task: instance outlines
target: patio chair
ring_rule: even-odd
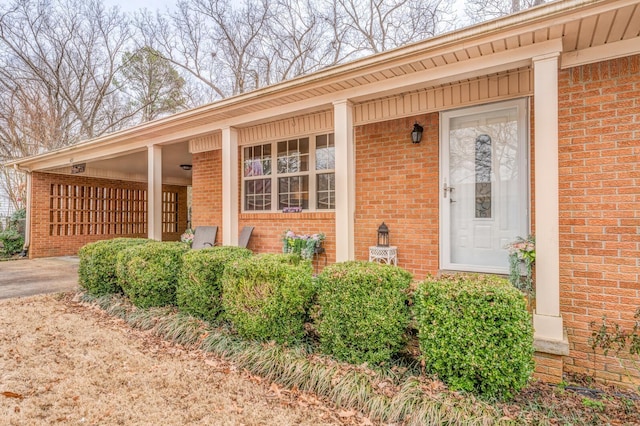
[[[192,249],[200,249],[209,247],[213,247],[215,244],[218,227],[216,226],[198,226],[194,232],[194,236],[192,244]]]
[[[238,242],[238,246],[243,248],[247,248],[249,242],[253,231],[255,227],[249,226],[244,226],[239,236]]]

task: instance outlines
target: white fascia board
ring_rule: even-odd
[[[591,63],[614,59],[622,57],[640,54],[640,37],[629,39],[603,45],[565,53],[561,56],[561,69],[566,69]]]

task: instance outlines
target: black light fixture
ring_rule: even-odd
[[[389,245],[389,230],[386,224],[383,222],[379,227],[377,233],[377,246],[382,247],[388,247]]]
[[[182,170],[187,171],[193,170],[192,169],[192,165],[190,164],[182,164],[179,166]]]
[[[424,130],[422,126],[421,126],[416,122],[411,133],[412,143],[416,144],[421,142],[422,135]]]

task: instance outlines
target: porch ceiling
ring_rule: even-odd
[[[85,171],[78,176],[85,176],[143,182],[147,181],[148,164],[146,150],[139,150],[116,155],[106,158],[89,160],[85,162],[86,166]],[[192,165],[192,157],[187,142],[174,143],[162,146],[162,166],[163,184],[190,185],[192,172],[183,170],[180,165],[187,164]],[[46,171],[65,174],[71,174],[71,165],[80,163],[72,160],[69,166],[48,169]]]

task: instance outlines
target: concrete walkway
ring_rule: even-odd
[[[29,296],[39,294],[72,291],[78,290],[78,276],[77,272],[79,261],[78,257],[72,256],[45,258],[26,260],[0,261],[0,299]]]

